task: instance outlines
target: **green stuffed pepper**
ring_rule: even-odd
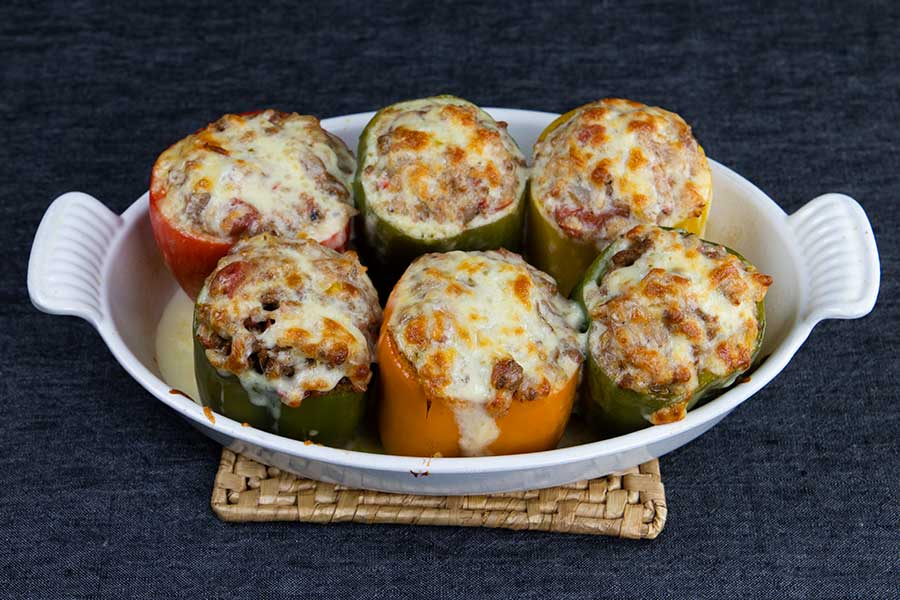
[[[638,224],[651,224],[680,228],[702,236],[711,200],[711,171],[702,147],[695,141],[690,128],[680,116],[665,110],[622,99],[603,99],[572,110],[553,121],[541,134],[534,147],[526,232],[526,256],[530,262],[556,279],[562,293],[568,294],[603,248],[619,235]]]
[[[687,232],[640,224],[619,237],[600,254],[572,295],[582,307],[588,319],[585,414],[594,427],[605,434],[625,434],[647,426],[678,421],[700,400],[732,384],[739,375],[748,370],[759,352],[765,331],[764,298],[773,278],[758,272],[756,268],[735,252],[723,246],[707,242]]]
[[[458,250],[519,249],[523,227],[527,170],[525,158],[502,122],[497,122],[487,113],[470,102],[452,96],[445,95],[396,103],[378,111],[359,137],[358,166],[354,185],[364,243],[376,264],[391,280],[400,275],[412,260],[425,253]]]
[[[366,391],[371,379],[375,340],[382,315],[375,290],[354,252],[341,254],[309,239],[288,240],[267,233],[239,241],[208,277],[197,298],[194,316],[194,352],[195,374],[202,403],[220,414],[254,427],[285,436],[335,446],[344,445],[352,439],[363,416]]]

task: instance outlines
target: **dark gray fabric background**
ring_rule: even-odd
[[[898,394],[900,222],[900,11],[894,2],[778,6],[730,1],[691,5],[470,2],[429,8],[414,2],[378,5],[157,6],[152,2],[3,3],[0,9],[0,227],[9,258],[0,264],[2,420],[0,424],[0,596],[97,598],[186,596],[284,598],[437,597],[441,598],[738,597],[897,598],[900,587],[900,495],[898,491]],[[822,323],[780,377],[701,439],[661,460],[670,506],[668,526],[655,542],[465,529],[220,523],[207,506],[219,450],[130,380],[86,322],[40,314],[27,301],[25,274],[30,243],[44,209],[58,194],[75,189],[91,193],[119,213],[146,190],[151,164],[165,146],[223,113],[269,106],[326,116],[373,109],[397,100],[442,92],[459,94],[481,104],[558,111],[611,94],[675,109],[690,122],[709,155],[749,177],[790,213],[821,192],[842,191],[860,200],[872,220],[881,252],[883,283],[876,311],[864,320]]]

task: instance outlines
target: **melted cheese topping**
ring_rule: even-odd
[[[162,213],[181,230],[230,241],[264,232],[272,232],[288,238],[307,237],[320,241],[343,237],[347,225],[354,214],[351,186],[355,163],[352,154],[341,140],[322,129],[317,118],[268,110],[248,116],[228,115],[174,144],[159,157],[153,171],[152,194],[160,199]]]
[[[772,280],[720,246],[703,241],[697,236],[650,226],[636,226],[615,242],[612,248],[611,267],[599,282],[589,282],[584,289],[585,304],[591,319],[588,335],[588,348],[597,364],[619,387],[671,398],[676,401],[689,399],[695,390],[708,379],[718,379],[750,368],[760,331],[757,303],[762,301]]]
[[[583,334],[578,333],[584,318],[576,304],[558,295],[552,278],[528,265],[519,255],[501,250],[482,252],[455,252],[425,255],[414,262],[399,281],[391,296],[392,310],[387,327],[398,348],[419,374],[428,397],[447,401],[454,409],[461,436],[460,445],[464,455],[480,454],[499,434],[494,418],[505,413],[512,401],[530,401],[559,389],[576,374],[582,362]]]
[[[366,227],[375,228],[375,215],[414,237],[427,240],[448,238],[470,229],[494,222],[515,211],[519,204],[528,175],[524,156],[506,130],[506,124],[496,122],[485,112],[467,101],[447,96],[440,96],[396,104],[380,111],[366,131],[364,156],[360,156],[360,180],[370,212]]]
[[[377,330],[382,315],[375,290],[354,252],[339,253],[309,240],[282,240],[269,234],[263,234],[237,243],[207,280],[197,299],[198,338],[204,346],[210,363],[221,372],[236,375],[254,402],[263,405],[275,398],[290,406],[297,406],[307,396],[330,391],[342,383],[364,391],[370,379]]]
[[[675,227],[684,220],[700,216],[711,199],[711,173],[705,154],[680,116],[662,109],[620,99],[604,99],[574,110],[574,115],[535,145],[531,193],[544,217],[569,237],[594,243],[600,249],[633,226],[641,223]]]

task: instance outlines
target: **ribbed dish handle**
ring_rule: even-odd
[[[842,194],[831,193],[817,197],[789,216],[788,221],[803,257],[805,267],[802,274],[807,280],[807,297],[801,317],[811,326],[824,319],[850,319],[862,317],[873,309],[877,297],[880,281],[880,264],[874,235],[869,221],[862,207],[852,198]]]
[[[99,328],[105,317],[100,293],[103,268],[107,259],[110,245],[122,222],[121,217],[112,212],[94,197],[80,192],[69,192],[59,197],[49,206],[38,228],[32,247],[28,269],[28,289],[31,300],[35,307],[46,313],[78,316],[90,322],[95,328]]]

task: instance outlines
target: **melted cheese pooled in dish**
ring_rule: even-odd
[[[531,193],[544,217],[571,238],[594,243],[600,250],[617,236],[638,224],[677,225],[684,220],[700,216],[711,199],[711,173],[705,154],[680,116],[662,109],[620,99],[604,99],[577,109],[573,116],[535,145]]]
[[[559,295],[552,278],[530,266],[519,255],[503,250],[482,252],[455,252],[425,255],[413,262],[394,289],[388,330],[398,348],[418,374],[428,397],[446,401],[453,407],[461,434],[460,445],[464,455],[480,454],[500,433],[493,420],[506,412],[511,402],[534,400],[560,388],[576,374],[582,362],[583,334],[578,333],[584,318],[576,304]]]
[[[231,241],[263,232],[276,233],[286,238],[308,237],[320,242],[343,235],[349,221],[355,213],[351,189],[355,162],[352,154],[341,140],[322,129],[315,117],[266,110],[249,116],[228,115],[174,144],[160,156],[153,169],[152,186],[154,196],[163,198],[161,208],[164,215],[183,231]]]
[[[758,303],[762,301],[772,280],[720,246],[704,242],[697,236],[650,226],[636,226],[614,243],[610,269],[600,281],[587,284],[584,289],[585,304],[591,318],[588,340],[589,352],[601,368],[618,386],[640,392],[687,400],[705,380],[719,378],[749,369],[760,332]]]
[[[367,204],[373,213],[412,237],[429,240],[449,238],[470,229],[494,222],[514,212],[520,203],[528,175],[524,156],[506,130],[506,123],[496,122],[485,112],[471,103],[453,97],[434,97],[396,104],[381,111],[367,132],[364,155],[359,157],[361,170],[360,177]],[[374,222],[365,225],[374,229]]]
[[[354,252],[339,253],[310,240],[282,240],[270,234],[263,234],[240,242],[223,258],[202,289],[197,300],[198,337],[212,366],[238,377],[254,403],[265,404],[267,399],[277,398],[289,406],[298,406],[305,397],[330,391],[339,385],[347,385],[358,391],[364,391],[370,379],[377,331],[382,315],[375,290]]]

